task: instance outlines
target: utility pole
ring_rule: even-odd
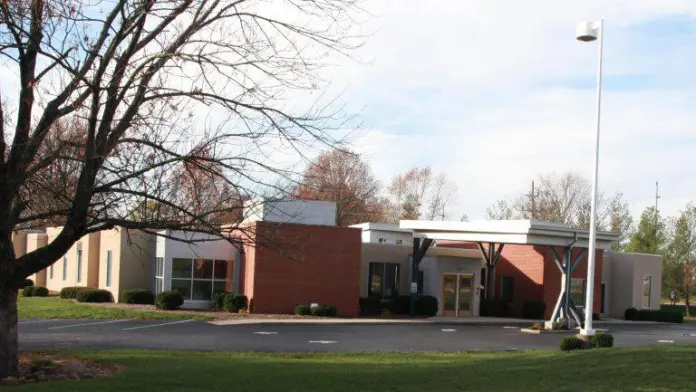
[[[533,221],[536,217],[535,216],[535,184],[534,180],[532,180],[531,189],[531,215]]]
[[[657,238],[658,234],[658,215],[659,217],[658,208],[658,201],[660,197],[659,194],[659,182],[656,181],[655,185],[656,185],[655,195],[654,228],[654,235],[653,239],[654,243],[654,247],[653,252],[657,254],[658,248],[657,250],[658,244]]]

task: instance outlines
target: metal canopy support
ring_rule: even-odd
[[[486,299],[492,299],[494,292],[495,270],[496,264],[499,259],[505,244],[499,244],[496,251],[496,243],[488,243],[488,249],[486,250],[482,242],[477,243],[486,262],[487,271],[486,272],[486,284],[484,288]]]
[[[571,328],[571,316],[578,326],[582,326],[581,318],[573,302],[570,298],[570,290],[572,274],[575,268],[581,261],[585,251],[583,248],[574,260],[572,260],[572,251],[573,247],[572,244],[563,248],[563,256],[561,259],[553,246],[549,247],[556,265],[559,269],[561,273],[561,287],[559,295],[550,320],[549,321],[552,325],[561,320],[567,328]]]
[[[412,260],[411,267],[412,267],[411,274],[411,286],[416,288],[415,293],[413,289],[411,292],[410,311],[411,315],[415,315],[415,301],[419,293],[422,293],[422,287],[418,287],[419,266],[422,260],[425,256],[429,248],[434,241],[433,239],[425,238],[424,239],[416,237],[413,240]]]

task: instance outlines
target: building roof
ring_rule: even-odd
[[[416,237],[428,238],[438,240],[445,240],[515,244],[561,246],[569,246],[572,242],[574,247],[587,248],[589,243],[589,230],[579,229],[563,224],[531,220],[497,220],[466,222],[436,221],[405,220],[400,222],[400,228],[413,231]],[[603,250],[610,249],[612,243],[618,240],[619,233],[598,231],[596,237],[596,247]]]
[[[349,226],[349,227],[362,229],[364,231],[368,231],[372,230],[377,231],[391,232],[412,233],[414,230],[408,229],[400,228],[399,224],[379,223],[366,222],[362,223]]]

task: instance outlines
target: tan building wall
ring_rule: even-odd
[[[58,259],[54,264],[53,278],[48,277],[46,287],[52,291],[59,291],[63,288],[73,286],[94,287],[98,287],[99,267],[99,251],[100,233],[90,233],[77,241],[68,251],[65,256]],[[58,235],[62,229],[61,227],[52,227],[47,229],[46,233],[48,238],[48,243],[52,242]],[[82,255],[81,269],[80,274],[78,274],[78,253]],[[78,282],[78,275],[80,279]]]
[[[28,253],[32,252],[37,249],[43,247],[47,245],[48,238],[46,234],[42,233],[28,233],[26,237],[26,252]],[[46,287],[47,283],[48,272],[50,267],[49,267],[29,277],[29,279],[33,280],[36,286],[41,286]]]
[[[116,302],[118,302],[120,294],[124,289],[147,289],[152,290],[153,282],[153,266],[155,250],[155,236],[139,231],[131,231],[120,228],[100,232],[99,269],[98,286],[111,292]],[[108,260],[108,253],[111,252],[110,282],[107,286]]]
[[[368,297],[369,265],[372,262],[378,262],[399,263],[399,295],[408,295],[410,286],[410,255],[412,251],[411,247],[399,245],[385,244],[362,243],[362,251],[360,274],[360,297]]]
[[[27,231],[13,231],[12,234],[12,239],[13,249],[16,257],[20,257],[26,254],[26,245]]]
[[[610,279],[606,279],[608,296],[606,313],[613,317],[622,318],[626,309],[633,307],[637,309],[659,309],[661,300],[662,257],[658,255],[631,253],[621,253],[607,252],[605,260],[610,264]],[[645,277],[650,277],[649,294],[644,281]]]

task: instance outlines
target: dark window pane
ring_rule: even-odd
[[[216,293],[230,292],[227,287],[227,282],[225,281],[215,281],[214,283],[213,292]]]
[[[192,300],[211,300],[212,292],[212,281],[199,281],[193,280],[193,293]]]
[[[399,264],[387,263],[385,265],[384,288],[383,294],[385,298],[386,297],[398,296],[399,278]]]
[[[382,296],[383,278],[383,271],[384,267],[383,263],[369,263],[369,279],[368,296]]]
[[[501,299],[508,303],[514,303],[514,277],[510,276],[503,276],[501,279]]]
[[[214,269],[214,279],[219,280],[225,280],[229,276],[232,274],[228,274],[228,271],[231,271],[232,266],[232,262],[230,262],[223,260],[215,260]]]
[[[173,279],[171,281],[171,289],[178,291],[182,294],[185,300],[191,299],[191,280],[189,279],[185,280]]]
[[[194,279],[212,279],[213,264],[213,260],[197,259],[194,262]]]
[[[575,306],[584,306],[584,279],[580,278],[571,278],[570,295],[570,299]]]
[[[186,278],[191,279],[191,269],[192,259],[174,258],[172,261],[172,278]]]

